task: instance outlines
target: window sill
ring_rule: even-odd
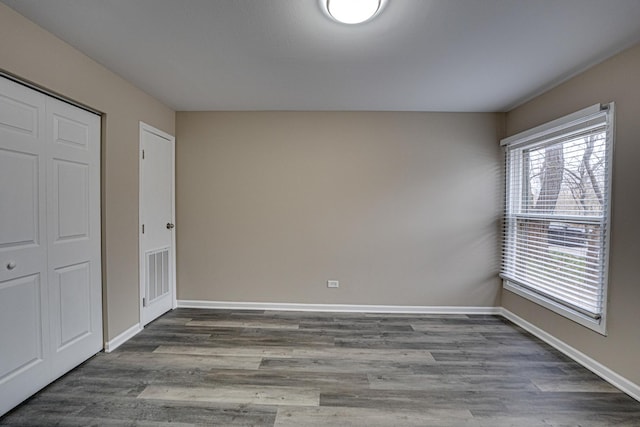
[[[504,289],[508,290],[522,297],[546,308],[558,314],[579,324],[600,334],[606,336],[606,313],[603,313],[601,320],[595,320],[558,303],[549,299],[547,299],[516,284],[507,280],[503,280],[503,285]]]

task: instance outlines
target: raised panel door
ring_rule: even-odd
[[[45,96],[4,78],[0,78],[0,415],[48,383],[50,366],[47,356],[49,351],[48,304],[46,220],[46,207],[45,137],[43,132],[45,120]]]

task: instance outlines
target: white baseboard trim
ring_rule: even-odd
[[[636,400],[640,401],[640,385],[636,384],[632,382],[590,357],[559,339],[508,310],[501,307],[501,315],[558,350],[575,361],[591,371]]]
[[[104,350],[106,353],[110,353],[130,339],[139,333],[143,329],[139,323],[137,323],[109,341],[105,342],[104,346]]]
[[[455,306],[410,306],[388,305],[361,305],[339,304],[319,304],[285,303],[243,302],[219,301],[187,300],[177,300],[178,308],[234,309],[239,310],[300,311],[323,312],[337,312],[405,314],[473,314],[496,315],[501,314],[501,307],[477,307]]]

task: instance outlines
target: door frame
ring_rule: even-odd
[[[143,178],[143,157],[142,146],[144,133],[150,133],[155,135],[170,142],[171,146],[171,205],[173,222],[175,225],[175,137],[148,124],[141,121],[139,123],[139,148],[138,152],[139,164],[139,191],[138,195],[139,201],[138,242],[139,256],[139,321],[140,329],[144,328],[143,317],[143,299],[145,295],[145,289],[146,269],[144,248],[141,241],[142,237],[143,211],[142,192]],[[171,255],[170,264],[172,272],[170,278],[169,291],[171,294],[171,301],[172,309],[177,308],[176,277],[176,229],[174,228],[171,234]]]

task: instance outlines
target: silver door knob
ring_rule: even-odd
[[[174,228],[176,226],[172,223],[167,223],[166,226],[166,228],[170,230]]]
[[[7,269],[9,270],[13,270],[16,266],[17,265],[15,261],[10,261],[6,266]]]

